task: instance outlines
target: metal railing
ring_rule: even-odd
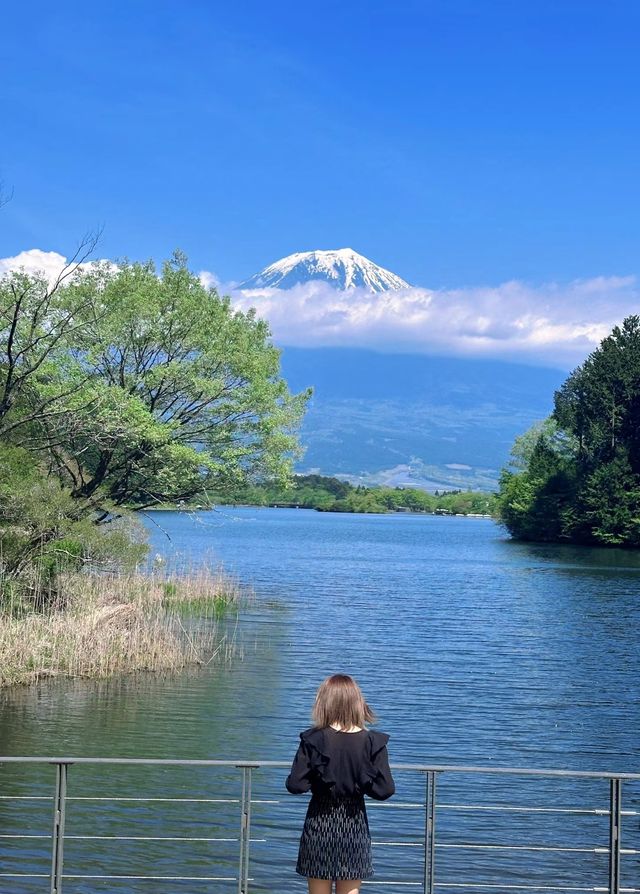
[[[2,841],[50,841],[50,872],[36,872],[31,865],[23,866],[24,872],[9,872],[4,861],[0,862],[0,884],[23,884],[30,880],[49,887],[50,894],[63,894],[63,883],[154,881],[154,890],[163,890],[162,882],[174,887],[177,882],[237,885],[238,894],[248,894],[251,885],[262,891],[270,890],[258,876],[252,876],[251,843],[268,843],[269,838],[252,839],[252,805],[279,805],[279,799],[257,799],[252,793],[256,776],[288,769],[288,763],[279,761],[190,760],[115,758],[0,757],[0,767],[7,769],[19,764],[21,769],[52,765],[55,773],[54,794],[5,794],[0,776],[0,804],[53,801],[52,833],[22,834],[0,827],[0,858],[2,854]],[[419,810],[423,819],[405,824],[411,840],[399,840],[399,822],[394,823],[395,839],[373,842],[377,846],[417,849],[420,855],[420,874],[369,882],[390,890],[416,886],[426,894],[434,894],[434,890],[517,891],[592,891],[607,894],[640,894],[640,847],[622,847],[623,818],[640,817],[640,809],[622,809],[623,784],[632,793],[631,804],[640,804],[635,788],[640,782],[640,774],[447,765],[394,764],[394,774],[412,779],[413,791],[423,792],[417,801],[402,801],[403,785],[399,784],[397,798],[387,803],[368,802],[386,809]],[[149,874],[81,873],[65,870],[65,842],[95,842],[104,840],[123,842],[188,842],[227,842],[236,848],[236,869],[233,875],[172,874],[153,872]],[[136,805],[197,803],[235,809],[239,830],[234,838],[151,835],[70,835],[64,830],[71,801],[109,804],[115,807],[115,822],[119,822],[122,801]],[[81,767],[90,768],[97,777],[117,767],[167,769],[183,768],[191,774],[199,767],[238,773],[236,796],[229,798],[205,798],[69,795],[69,777]],[[460,830],[436,840],[436,816],[443,817],[449,812],[474,816],[507,816],[511,828],[515,817],[560,818],[561,823],[580,817],[599,818],[606,823],[607,842],[584,845],[559,841],[541,843],[500,841],[460,841]],[[451,878],[440,871],[439,853],[463,851],[497,855],[511,854],[531,860],[533,854],[581,856],[588,855],[606,859],[601,878],[588,884],[533,877],[530,869],[510,867],[503,878],[496,863],[494,876],[484,881]],[[481,779],[520,781],[521,788],[536,780],[545,780],[545,803],[475,803],[439,801],[437,796],[442,780],[461,778],[465,793]],[[604,806],[588,804],[561,806],[550,802],[549,793],[562,781],[575,786],[582,782],[606,786],[608,797]],[[622,857],[631,858],[626,874],[622,870]],[[270,830],[283,828],[276,822]],[[276,780],[281,786],[284,773]]]

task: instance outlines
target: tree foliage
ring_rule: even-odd
[[[113,569],[117,567],[131,567],[144,558],[146,546],[142,530],[130,515],[105,529],[97,526],[78,500],[52,476],[46,475],[35,457],[23,448],[0,444],[0,609],[22,610],[26,608],[39,608],[56,600],[58,578],[61,572],[85,569]]]
[[[555,396],[553,416],[541,426],[537,426],[516,442],[512,467],[503,472],[499,500],[502,518],[512,534],[520,539],[580,542],[640,547],[640,316],[630,316],[606,338],[581,366],[572,373]]]
[[[16,272],[0,280],[0,444],[5,470],[15,467],[18,456],[27,478],[0,478],[0,578],[19,577],[20,554],[42,580],[43,556],[66,554],[53,544],[75,542],[65,553],[77,552],[80,560],[97,553],[92,529],[134,510],[169,501],[207,499],[210,488],[223,492],[263,477],[286,483],[299,450],[297,432],[309,393],[292,395],[280,375],[279,352],[271,342],[267,324],[252,311],[241,313],[188,270],[186,258],[177,252],[157,273],[152,263],[82,264],[82,251],[51,285],[42,277]],[[53,506],[61,524],[50,522],[48,511]],[[19,513],[32,520],[19,530]],[[36,506],[44,503],[40,525]]]
[[[66,413],[87,398],[86,394],[79,396],[86,381],[69,350],[74,336],[89,322],[93,308],[92,302],[79,285],[82,279],[81,265],[96,246],[97,236],[88,236],[81,243],[73,257],[63,268],[52,283],[42,275],[30,275],[22,271],[12,272],[0,279],[0,439],[23,435],[28,427]]]
[[[208,488],[236,486],[259,474],[286,480],[298,450],[296,433],[308,395],[291,396],[279,372],[279,351],[271,344],[267,324],[251,311],[245,314],[233,310],[228,298],[221,298],[214,289],[207,289],[187,268],[185,258],[178,254],[164,265],[159,277],[152,264],[122,264],[118,269],[99,267],[83,284],[91,298],[91,307],[74,343],[74,354],[90,382],[97,404],[85,413],[47,423],[46,432],[56,470],[77,497],[103,504],[140,508],[166,501],[187,500],[203,495]]]

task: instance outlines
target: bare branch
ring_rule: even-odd
[[[0,208],[7,204],[12,200],[14,195],[14,191],[13,186],[9,192],[5,192],[4,181],[0,181]]]
[[[101,238],[104,229],[101,225],[96,231],[91,231],[85,234],[80,241],[74,253],[67,261],[65,265],[59,274],[49,292],[52,296],[68,278],[72,276],[80,267],[94,252]]]

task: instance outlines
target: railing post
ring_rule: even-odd
[[[56,776],[53,817],[52,848],[52,853],[50,883],[50,894],[62,894],[62,885],[65,815],[68,763],[56,763]]]
[[[621,842],[621,799],[622,779],[613,777],[610,781],[609,842],[609,894],[619,894],[620,888],[620,864]]]
[[[425,823],[424,846],[424,869],[423,888],[424,894],[433,894],[434,888],[435,866],[435,811],[436,789],[436,771],[427,771],[426,776],[425,799]]]
[[[242,784],[241,807],[238,886],[238,894],[248,894],[249,852],[251,825],[251,800],[252,768],[245,765],[242,769]]]

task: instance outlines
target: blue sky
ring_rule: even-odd
[[[224,280],[240,279],[294,250],[351,246],[415,284],[436,288],[490,285],[516,279],[534,283],[637,273],[639,251],[640,68],[638,49],[640,2],[541,0],[310,2],[114,2],[91,4],[15,2],[4,7],[0,51],[3,134],[0,144],[0,175],[14,197],[0,212],[0,258],[32,248],[68,253],[85,230],[104,224],[100,255],[161,258],[181,246],[196,268],[212,270]]]

